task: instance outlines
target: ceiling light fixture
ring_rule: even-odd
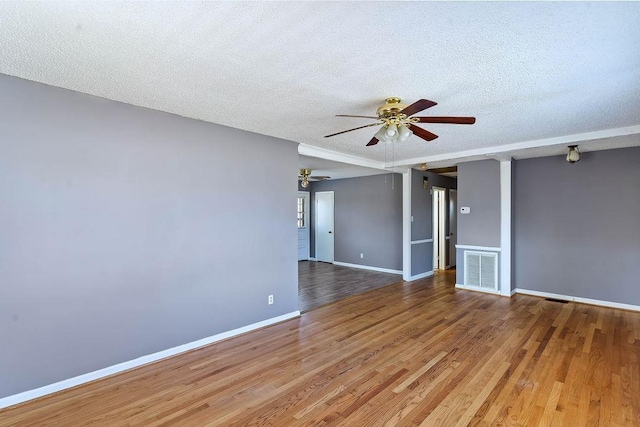
[[[567,147],[570,148],[566,157],[566,161],[570,163],[571,164],[573,164],[579,161],[581,157],[581,155],[578,149],[578,145],[571,145]]]
[[[403,142],[407,140],[413,133],[408,127],[406,123],[394,123],[392,120],[391,122],[382,126],[380,130],[376,133],[375,138],[381,141],[388,143],[392,143]]]
[[[300,168],[299,173],[301,177],[301,186],[306,189],[309,185],[309,177],[311,173],[311,169],[301,169]]]
[[[304,168],[299,170],[299,174],[298,178],[300,182],[300,185],[304,188],[308,188],[309,184],[310,184],[310,180],[315,181],[323,181],[331,178],[329,176],[311,176],[312,172],[312,169]]]
[[[427,168],[427,163],[420,163],[422,164],[418,164],[420,165],[418,166],[421,171],[426,171],[428,167]]]

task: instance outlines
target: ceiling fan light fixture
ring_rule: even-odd
[[[308,177],[304,177],[301,182],[301,186],[304,188],[307,188],[309,186],[309,182],[307,178]]]
[[[571,164],[573,164],[579,161],[581,157],[581,155],[578,149],[578,145],[572,145],[568,146],[569,150],[566,157],[566,161]]]
[[[402,142],[406,141],[413,133],[409,128],[409,127],[405,125],[401,125],[400,127],[399,125],[399,140]]]
[[[426,171],[428,167],[427,168],[427,163],[420,163],[419,165],[419,169],[422,171]]]
[[[392,123],[388,125],[386,131],[386,136],[390,138],[394,138],[397,134],[398,132],[398,128],[396,124]]]
[[[388,140],[387,133],[386,135],[387,128],[386,126],[382,126],[375,135],[374,137],[379,140],[385,142]]]

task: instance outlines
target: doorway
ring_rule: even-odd
[[[309,212],[309,192],[298,192],[297,209],[298,242],[298,261],[305,260],[309,260],[310,254],[310,235]]]
[[[334,261],[334,191],[315,192],[315,254],[318,261],[333,263]]]
[[[449,268],[452,268],[456,266],[456,253],[457,235],[456,237],[457,229],[457,190],[451,188],[449,191],[449,249]]]
[[[445,270],[446,266],[446,246],[445,223],[446,210],[445,205],[445,189],[438,187],[432,187],[433,207],[433,262],[434,270]]]

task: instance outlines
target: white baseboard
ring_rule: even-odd
[[[309,257],[308,261],[316,261],[318,260],[314,257]]]
[[[431,271],[427,271],[427,272],[412,276],[409,279],[409,281],[412,281],[424,278],[429,277],[434,275],[434,271],[432,269]]]
[[[529,295],[533,296],[558,299],[570,301],[587,304],[634,311],[640,311],[640,306],[614,302],[580,297],[570,296],[559,294],[516,288],[515,291],[519,294]]]
[[[398,274],[402,275],[404,273],[400,270],[396,270],[376,267],[357,264],[353,264],[341,262],[334,261],[334,265],[342,266],[346,267],[363,269],[368,270],[374,271],[394,274]]]
[[[503,296],[501,292],[500,291],[482,288],[476,287],[466,286],[462,284],[455,284],[455,288],[466,290],[484,293],[501,296]]]
[[[0,398],[0,409],[8,407],[73,387],[119,373],[167,358],[229,338],[264,327],[300,316],[300,310],[289,313],[215,335],[148,355],[142,356],[136,359],[114,365],[85,374],[64,380],[38,388],[2,398]]]

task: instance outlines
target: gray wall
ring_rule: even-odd
[[[631,304],[640,305],[640,147],[584,153],[580,162],[570,165],[560,156],[522,160],[517,162],[514,175],[515,193],[515,281],[518,288]]]
[[[457,245],[464,245],[492,247],[500,247],[500,222],[501,218],[500,211],[501,206],[500,183],[500,162],[492,160],[486,160],[462,163],[458,164],[458,234]],[[457,262],[456,275],[458,284],[464,284],[464,251],[459,248],[456,252]],[[461,207],[470,207],[470,213],[463,215],[459,213]]]
[[[464,215],[458,214],[458,245],[467,245],[500,247],[500,163],[492,159],[458,164],[458,212],[461,207],[470,207],[470,213]]]
[[[0,305],[0,398],[297,310],[297,270],[295,217],[297,148],[294,143],[124,104],[0,75]],[[275,304],[267,306],[267,294],[275,295]],[[260,180],[246,171],[259,171]]]
[[[398,270],[402,270],[402,175],[396,174],[392,181],[391,173],[371,176],[315,182],[311,182],[311,218],[315,213],[315,193],[319,191],[334,191],[335,219],[335,261]],[[315,257],[315,245],[314,241],[315,225],[312,218],[311,239],[311,254]],[[364,258],[360,259],[360,253],[364,253]]]
[[[414,241],[433,238],[433,225],[432,221],[433,211],[433,199],[430,189],[434,186],[449,189],[457,189],[457,180],[454,178],[443,176],[429,172],[416,170],[412,170],[411,199],[411,214],[413,217],[413,221],[411,225],[411,240]],[[411,251],[411,276],[416,275],[433,270],[433,243],[412,244]],[[445,234],[449,235],[449,219],[448,214],[449,192],[446,191],[447,216],[445,222]],[[428,189],[423,189],[423,178],[428,177]],[[446,244],[446,253],[449,253],[448,248],[449,242],[447,239]]]

